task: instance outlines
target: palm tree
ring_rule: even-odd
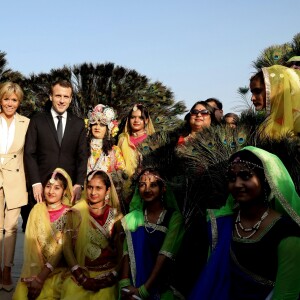
[[[0,51],[0,82],[11,81],[19,83],[22,81],[23,77],[23,76],[20,72],[14,71],[10,70],[12,69],[7,68],[7,61],[5,57],[6,55],[6,53],[2,51]]]

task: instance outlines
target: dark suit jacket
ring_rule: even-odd
[[[68,111],[66,125],[61,145],[59,146],[56,129],[51,112],[43,112],[31,118],[26,136],[24,156],[27,175],[27,179],[31,185],[39,182],[44,183],[47,176],[53,172],[55,168],[59,167],[65,169],[72,179],[73,184],[79,184],[83,186],[87,170],[87,157],[88,159],[87,148],[86,133],[84,121]]]

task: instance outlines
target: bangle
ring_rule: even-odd
[[[143,285],[139,287],[138,290],[139,293],[143,300],[144,299],[145,299],[149,297],[150,295],[146,288],[145,289],[145,285]]]
[[[87,277],[83,274],[85,273],[81,273],[78,277],[76,277],[77,282],[81,285],[87,280]]]
[[[118,272],[114,270],[111,272],[114,277],[118,277]]]
[[[125,279],[121,279],[119,282],[119,287],[121,288],[131,285],[131,282],[129,278],[123,278]]]
[[[75,271],[79,268],[81,267],[77,264],[78,265],[74,265],[71,269],[72,274],[74,271]]]
[[[52,273],[54,271],[54,267],[48,262],[46,262],[45,265],[47,268],[51,270]]]

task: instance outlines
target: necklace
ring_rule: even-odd
[[[62,205],[62,202],[56,202],[58,203],[48,204],[46,205],[52,209],[54,209]]]
[[[252,237],[258,230],[260,227],[263,220],[268,216],[269,212],[269,208],[267,208],[267,209],[263,214],[258,222],[253,225],[252,227],[248,228],[246,228],[242,225],[240,215],[240,210],[239,210],[235,223],[235,229],[237,234],[239,238],[244,239],[248,239]],[[243,232],[252,232],[247,236],[242,236],[239,231],[240,228]]]
[[[96,210],[100,210],[104,208],[107,204],[105,204],[102,206],[98,208],[99,207],[92,207],[90,203],[88,204],[90,208]]]
[[[144,131],[140,132],[135,132],[131,134],[135,137],[138,137],[143,135],[147,133],[145,129]]]
[[[144,226],[146,231],[150,234],[156,231],[158,226],[162,221],[165,210],[163,209],[160,214],[155,224],[149,222],[148,217],[147,209],[145,209],[144,219],[145,223],[145,225]],[[148,229],[147,226],[151,228],[151,230]]]

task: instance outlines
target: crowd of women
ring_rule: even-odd
[[[139,146],[156,133],[148,110],[143,104],[133,104],[128,114],[123,131],[118,134],[117,114],[113,108],[99,103],[89,112],[86,132],[89,155],[87,159],[87,173],[81,198],[74,203],[72,180],[67,172],[58,165],[43,181],[43,201],[34,205],[28,218],[25,234],[23,268],[13,294],[13,299],[233,299],[300,299],[300,200],[294,180],[279,157],[261,148],[249,145],[225,155],[226,165],[225,176],[220,176],[225,188],[220,192],[225,200],[213,205],[208,203],[201,206],[201,214],[194,215],[206,221],[199,222],[192,235],[188,234],[187,222],[180,197],[195,193],[195,186],[191,189],[186,184],[178,187],[184,191],[176,194],[164,170],[145,160]],[[26,175],[23,164],[24,143],[29,120],[17,113],[24,94],[18,84],[7,82],[0,86],[0,214],[0,288],[9,291],[14,289],[11,276],[16,240],[16,229],[21,206],[27,204]],[[258,129],[262,137],[275,140],[288,135],[294,141],[299,140],[300,124],[300,71],[285,67],[274,66],[264,68],[250,79],[253,104],[256,110],[264,110],[267,116]],[[237,131],[238,124],[229,128],[218,121],[215,108],[206,101],[197,101],[185,117],[183,127],[178,129],[174,153],[180,155],[184,164],[185,152],[209,128]],[[214,164],[213,148],[203,153],[193,148],[193,156],[211,156],[210,164]],[[188,248],[194,243],[190,241],[199,240],[202,251],[196,252]],[[197,165],[197,177],[208,171],[207,165]],[[180,168],[186,177],[193,176],[188,169],[184,172],[184,166]],[[203,264],[197,265],[197,255],[202,255]],[[212,183],[209,193],[215,194]],[[191,278],[188,273],[193,273],[197,277]]]

